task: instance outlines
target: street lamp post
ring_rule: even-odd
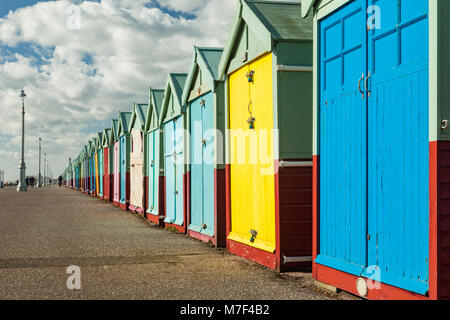
[[[43,186],[46,186],[46,155],[48,154],[44,153],[44,173],[43,182]]]
[[[37,187],[42,187],[42,183],[41,170],[41,140],[42,140],[39,136],[39,170],[38,179],[38,183]]]
[[[23,89],[20,96],[22,99],[22,143],[21,158],[21,162],[19,166],[20,174],[20,180],[16,190],[19,192],[23,192],[27,191],[27,188],[25,180],[26,172],[26,167],[24,159],[24,146],[25,124],[25,109],[24,100],[26,96],[26,95]]]

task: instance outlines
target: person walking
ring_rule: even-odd
[[[59,175],[58,182],[59,187],[61,187],[62,186],[63,178],[64,177],[60,176]]]

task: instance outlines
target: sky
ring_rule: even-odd
[[[42,137],[42,152],[47,154],[54,176],[58,175],[67,167],[69,159],[77,156],[84,144],[98,132],[111,125],[111,119],[121,111],[131,111],[132,102],[148,103],[148,87],[164,88],[168,72],[187,72],[192,59],[194,45],[220,47],[225,43],[236,10],[236,0],[101,0],[95,1],[73,0],[49,1],[23,0],[0,0],[0,170],[4,170],[6,182],[18,179],[21,144],[21,109],[20,90],[25,90],[26,125],[25,160],[28,175],[38,175],[38,137]]]

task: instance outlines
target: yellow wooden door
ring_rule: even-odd
[[[275,207],[273,155],[273,109],[272,76],[272,55],[268,54],[238,70],[229,76],[230,144],[231,218],[231,232],[228,238],[270,252],[275,252]],[[254,129],[250,129],[248,121],[252,116],[255,120]],[[248,82],[248,74],[253,72],[253,81]],[[252,239],[251,231],[256,231],[257,235]]]

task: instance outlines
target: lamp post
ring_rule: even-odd
[[[42,140],[39,136],[39,170],[38,179],[38,183],[37,187],[42,187],[42,183],[41,170],[41,142]]]
[[[24,146],[25,124],[25,109],[24,100],[26,96],[26,95],[23,89],[19,97],[22,98],[22,141],[21,158],[21,162],[19,166],[20,174],[20,180],[16,190],[19,192],[23,192],[27,191],[27,188],[25,180],[26,172],[26,167],[24,159]]]
[[[46,186],[46,155],[48,154],[44,153],[44,173],[43,182],[43,186]]]

